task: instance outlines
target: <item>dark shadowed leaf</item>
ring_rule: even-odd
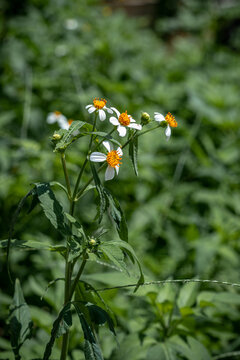
[[[54,321],[52,330],[51,331],[51,335],[50,340],[46,346],[46,348],[44,353],[43,360],[48,360],[51,355],[52,349],[56,338],[57,338],[66,333],[69,329],[69,328],[72,324],[71,304],[69,303],[63,307],[56,320]]]
[[[15,355],[15,359],[20,359],[19,351],[25,340],[31,337],[31,332],[33,324],[31,320],[29,308],[25,301],[20,284],[19,280],[16,278],[15,285],[15,289],[14,293],[13,302],[10,308],[10,314],[9,319],[11,339],[11,343],[13,351]]]
[[[93,332],[91,328],[85,318],[83,312],[82,314],[81,308],[77,305],[79,304],[74,303],[75,308],[77,313],[83,330],[85,342],[84,349],[85,359],[88,360],[103,360],[101,350],[96,340]]]

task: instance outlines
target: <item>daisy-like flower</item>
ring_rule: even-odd
[[[60,128],[63,129],[68,130],[70,126],[73,121],[74,120],[69,119],[69,120],[60,112],[59,111],[55,111],[48,114],[47,119],[47,123],[52,124],[57,122]]]
[[[169,111],[165,117],[161,114],[155,111],[154,116],[155,121],[159,122],[166,121],[167,125],[165,132],[165,134],[167,138],[168,141],[171,135],[171,127],[177,127],[177,122],[174,117]]]
[[[117,126],[117,130],[120,136],[123,137],[125,136],[127,131],[126,128],[127,127],[139,130],[143,129],[142,128],[142,126],[136,123],[136,122],[132,117],[132,116],[127,114],[127,111],[123,112],[125,113],[120,113],[116,108],[112,107],[110,108],[116,113],[117,117],[112,116],[109,120],[113,125]]]
[[[90,104],[85,107],[89,113],[94,113],[92,112],[98,111],[99,118],[102,122],[103,121],[106,119],[106,115],[105,111],[106,111],[112,114],[113,112],[110,108],[106,107],[106,105],[107,101],[104,99],[99,100],[99,98],[95,98],[93,101],[93,104],[94,105]]]
[[[117,176],[119,171],[119,165],[120,167],[123,152],[119,146],[117,150],[114,150],[112,145],[111,143],[107,141],[103,141],[103,145],[104,145],[108,152],[107,155],[103,153],[99,152],[93,152],[90,156],[90,161],[95,162],[102,162],[106,161],[108,164],[108,166],[105,173],[105,180],[107,181],[113,179],[116,171]]]

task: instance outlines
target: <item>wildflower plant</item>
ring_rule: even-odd
[[[86,106],[86,110],[89,114],[89,122],[79,121],[69,121],[64,115],[57,111],[49,114],[46,122],[50,124],[56,123],[60,127],[52,136],[53,151],[59,156],[65,180],[65,185],[55,181],[36,183],[20,203],[16,212],[17,216],[27,198],[32,197],[30,211],[39,204],[53,227],[57,230],[62,239],[62,243],[53,245],[39,243],[35,241],[20,241],[12,240],[13,228],[12,226],[9,239],[6,243],[8,257],[11,247],[38,249],[43,248],[57,252],[63,257],[65,263],[64,286],[64,297],[62,301],[62,307],[53,325],[49,341],[46,346],[43,356],[44,360],[49,359],[56,339],[62,336],[61,349],[61,360],[67,359],[73,311],[77,313],[85,339],[84,354],[86,359],[103,359],[96,333],[99,325],[106,324],[115,337],[114,320],[111,313],[96,290],[91,284],[81,279],[82,275],[89,260],[94,261],[108,261],[123,272],[128,273],[126,258],[138,267],[139,277],[134,291],[144,282],[144,277],[140,263],[134,250],[128,242],[128,232],[127,223],[123,212],[120,203],[103,182],[112,181],[118,181],[116,176],[120,174],[120,168],[124,168],[125,158],[129,156],[133,165],[134,173],[138,175],[137,161],[139,138],[151,131],[157,131],[157,128],[166,127],[166,136],[170,136],[169,127],[178,124],[169,112],[165,118],[161,114],[155,113],[155,119],[159,124],[151,123],[150,115],[143,112],[139,124],[126,111],[120,112],[114,107],[107,107],[105,99],[94,98],[93,103]],[[14,300],[10,320],[10,326],[12,334],[12,345],[16,359],[21,359],[19,352],[25,340],[31,336],[32,325],[27,304],[25,302],[19,281],[16,279]],[[97,217],[93,220],[98,220],[97,229],[92,233],[81,224],[75,213],[76,205],[88,191],[94,191],[96,195],[97,207]],[[84,160],[74,180],[70,178],[68,169],[69,165],[66,158],[69,147],[84,137],[89,138]],[[99,227],[105,212],[109,215],[117,231],[119,238],[108,241],[104,236],[107,230]],[[55,185],[59,186],[66,195],[69,203],[69,207],[66,211],[63,204],[56,197],[53,189]],[[108,133],[99,130],[103,120],[106,122],[109,129]],[[21,331],[16,330],[15,321],[21,324]],[[89,175],[88,181],[83,182],[87,175]],[[106,173],[102,179],[102,172]]]

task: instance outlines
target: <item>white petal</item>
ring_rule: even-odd
[[[111,108],[117,115],[119,119],[120,113],[116,108],[112,107]]]
[[[103,141],[103,144],[107,150],[109,152],[113,150],[113,148],[112,144],[108,141]]]
[[[52,124],[56,122],[57,121],[57,117],[55,113],[53,112],[52,112],[48,114],[47,119],[47,123]]]
[[[105,106],[104,106],[103,110],[104,108],[108,113],[112,114],[113,112],[111,109]]]
[[[138,129],[136,130],[141,130],[142,128],[143,127],[139,124],[134,123],[130,123],[128,126],[129,128]]]
[[[86,108],[87,109],[93,106],[94,105],[90,104],[84,107]]]
[[[121,148],[121,147],[118,147],[117,152],[119,155],[120,156],[124,155],[123,154],[123,152]]]
[[[105,173],[105,180],[107,181],[113,179],[115,174],[114,172],[114,168],[110,166],[108,166]]]
[[[97,162],[102,162],[106,160],[106,155],[102,153],[98,152],[93,152],[90,156],[90,161]]]
[[[129,115],[131,124],[132,122],[136,122],[136,120],[135,120],[130,116]]]
[[[119,123],[118,119],[114,117],[110,117],[109,121],[114,125],[119,125]]]
[[[124,137],[126,134],[126,127],[124,127],[120,125],[119,125],[117,129],[117,130],[119,134],[119,136]]]
[[[88,112],[91,113],[97,110],[96,109],[94,106],[92,106],[88,108]]]
[[[106,119],[106,115],[104,111],[105,110],[100,109],[99,112],[99,118],[102,122],[103,121]]]
[[[162,114],[158,113],[157,114],[155,113],[154,117],[155,121],[162,122],[160,121],[165,121],[165,118]]]
[[[63,118],[60,118],[58,121],[59,127],[62,129],[68,130],[70,126],[68,122],[68,121]]]
[[[118,176],[119,170],[119,165],[116,165],[115,168],[116,173]]]
[[[168,125],[165,131],[165,135],[167,136],[167,139],[168,141],[171,135],[171,129],[169,125]]]

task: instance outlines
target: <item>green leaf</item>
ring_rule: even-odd
[[[108,242],[103,242],[105,243],[100,244],[99,249],[101,249],[103,253],[107,256],[107,258],[111,261],[122,271],[127,274],[129,274],[127,268],[127,267],[124,261],[124,254],[120,247],[111,243],[110,245]]]
[[[144,276],[141,267],[140,263],[133,249],[129,244],[124,241],[120,240],[111,240],[113,241],[108,241],[101,244],[100,246],[104,245],[107,243],[110,248],[111,244],[113,246],[118,246],[118,247],[126,252],[133,263],[137,262],[138,268],[139,268],[140,276],[139,280],[135,289],[134,292],[136,292],[136,291],[140,285],[144,283]]]
[[[101,350],[96,340],[93,332],[91,328],[85,318],[84,315],[78,305],[79,304],[74,303],[75,308],[77,313],[83,330],[85,341],[84,351],[85,357],[86,360],[104,360],[102,356]]]
[[[15,359],[21,359],[19,351],[25,340],[30,338],[33,324],[31,318],[29,308],[25,301],[20,284],[19,280],[16,278],[15,284],[15,288],[13,300],[13,303],[10,308],[10,314],[9,319],[11,339],[11,343],[13,351],[15,355]]]
[[[68,131],[65,132],[61,139],[57,143],[54,150],[56,152],[64,152],[71,143],[81,136],[81,134],[75,135],[73,134],[78,131],[85,125],[88,125],[84,122],[80,121],[73,121]]]
[[[138,136],[136,136],[132,138],[129,144],[129,156],[131,160],[135,174],[138,176],[138,174],[137,157],[138,153]]]
[[[9,265],[10,247],[11,241],[14,231],[14,227],[21,210],[25,203],[28,197],[34,194],[34,189],[31,189],[20,201],[16,210],[13,217],[10,225],[9,234],[7,245],[7,268],[9,277],[11,280],[11,277],[9,269]]]
[[[66,247],[62,245],[52,245],[45,243],[40,242],[31,240],[22,240],[12,239],[11,244],[11,248],[18,248],[28,250],[47,250],[60,252],[64,252],[66,251]],[[5,239],[5,240],[0,241],[0,248],[6,248],[8,244],[8,240]]]
[[[114,325],[112,320],[108,313],[103,309],[95,304],[88,303],[84,306],[86,306],[88,310],[90,315],[91,321],[97,325],[102,325],[106,323],[107,323],[109,328],[112,333],[116,336],[115,330],[114,329]]]
[[[59,337],[67,332],[72,324],[71,303],[67,303],[63,308],[54,322],[52,327],[50,340],[46,346],[43,358],[43,360],[48,360],[51,355],[52,349],[53,346],[56,338]]]
[[[67,235],[71,234],[71,231],[65,221],[64,214],[62,206],[58,200],[56,198],[51,188],[49,183],[36,183],[35,185],[35,189],[39,199],[41,207],[42,207],[46,216],[50,221],[55,228],[61,233]]]
[[[122,210],[118,201],[115,197],[113,197],[109,191],[105,187],[104,189],[104,193],[108,202],[108,208],[110,217],[111,217],[115,224],[117,232],[118,232],[119,236],[122,240],[128,241],[128,230],[126,220]]]
[[[180,290],[177,302],[179,308],[191,307],[195,302],[197,297],[199,286],[199,284],[197,283],[189,283],[183,285]]]
[[[149,349],[146,358],[146,360],[177,360],[175,353],[167,344],[163,343],[158,343],[160,344],[155,345]]]
[[[99,204],[98,205],[98,210],[99,224],[102,220],[103,215],[106,210],[107,204],[103,186],[102,186],[96,170],[94,165],[91,161],[90,164],[94,180],[97,192],[99,197],[98,200]]]
[[[68,192],[66,187],[62,184],[60,182],[54,181],[52,181],[48,184],[51,186],[59,186],[63,191],[64,189],[64,191],[68,197]]]

